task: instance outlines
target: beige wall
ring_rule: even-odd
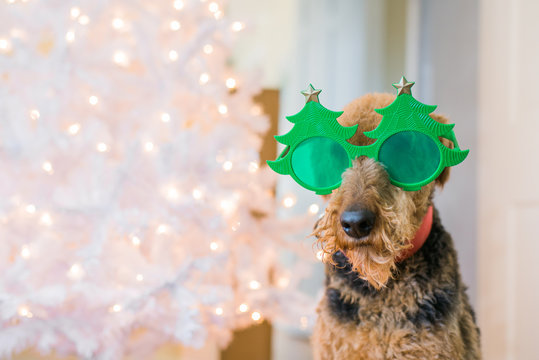
[[[229,18],[244,21],[247,27],[238,39],[232,60],[235,69],[240,72],[257,70],[261,72],[263,88],[281,88],[290,65],[290,58],[294,51],[293,47],[296,40],[299,8],[297,0],[274,0],[270,1],[250,0],[229,0],[227,11]]]
[[[539,176],[539,150],[537,146],[537,135],[539,131],[539,112],[537,88],[539,81],[539,24],[536,19],[539,12],[539,2],[535,0],[481,0],[479,103],[480,107],[479,130],[480,138],[479,171],[479,319],[482,330],[484,358],[496,360],[509,359],[539,359],[537,328],[539,317],[537,306],[539,302],[539,262],[536,257],[539,252],[539,188],[536,183]]]

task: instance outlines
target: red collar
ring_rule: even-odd
[[[422,247],[430,233],[432,228],[433,218],[433,206],[431,205],[428,209],[422,221],[422,223],[415,235],[415,236],[411,243],[412,247],[404,252],[397,260],[399,262],[403,261],[410,257],[414,254]]]

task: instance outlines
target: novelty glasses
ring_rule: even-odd
[[[279,174],[290,175],[300,185],[321,195],[328,194],[341,185],[343,172],[352,165],[352,160],[360,156],[366,156],[380,162],[388,173],[391,183],[407,191],[415,191],[436,179],[445,168],[459,164],[466,158],[469,151],[460,149],[453,130],[454,124],[441,124],[429,116],[437,107],[423,104],[412,97],[410,88],[414,84],[402,77],[400,82],[392,85],[399,91],[393,103],[386,107],[374,110],[383,116],[382,120],[375,130],[364,132],[365,136],[376,140],[373,144],[365,146],[354,146],[347,141],[355,134],[358,125],[347,127],[341,126],[336,119],[343,113],[328,110],[319,103],[318,95],[321,91],[311,86],[301,93],[306,96],[306,104],[300,112],[286,118],[295,125],[286,135],[275,136],[276,140],[287,146],[275,161],[267,161],[268,165]],[[441,143],[441,137],[450,140],[454,146],[452,150]]]

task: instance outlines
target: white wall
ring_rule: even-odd
[[[539,81],[539,23],[537,19],[539,12],[539,2],[535,0],[480,0],[480,40],[479,115],[480,145],[479,162],[479,285],[479,320],[482,331],[483,355],[485,359],[502,360],[539,359],[538,334],[539,312],[537,308],[539,301],[539,262],[536,257],[539,252],[539,188],[536,183],[539,176],[539,150],[537,146],[537,135],[539,131],[539,112],[537,88]]]
[[[475,306],[477,295],[477,168],[478,148],[477,129],[478,27],[478,4],[476,0],[421,0],[417,8],[419,12],[416,17],[419,21],[419,33],[418,49],[409,49],[416,52],[417,64],[411,66],[413,72],[408,76],[417,82],[413,89],[414,96],[424,103],[438,105],[436,112],[447,115],[452,123],[456,124],[454,129],[461,149],[471,149],[466,161],[451,169],[451,177],[444,190],[436,196],[435,203],[441,214],[443,224],[452,235],[456,246],[464,282],[469,286],[469,294]]]

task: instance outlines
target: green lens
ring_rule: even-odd
[[[413,131],[402,131],[391,136],[381,145],[378,156],[378,161],[384,164],[389,175],[393,180],[403,183],[408,184],[418,183],[428,178],[436,172],[440,162],[440,152],[435,142],[428,136],[419,132]]]
[[[312,137],[301,142],[296,148],[292,155],[291,162],[294,173],[300,180],[309,186],[320,189],[334,186],[340,184],[342,173],[349,167],[350,163],[348,155],[344,148],[336,142],[326,137]]]

